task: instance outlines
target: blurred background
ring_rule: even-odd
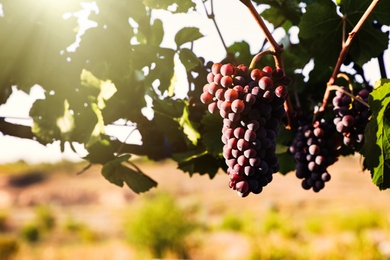
[[[320,193],[303,190],[293,173],[283,176],[277,173],[271,185],[267,186],[261,194],[242,198],[228,188],[226,174],[220,171],[212,181],[206,176],[195,175],[191,177],[176,169],[175,163],[169,160],[157,163],[141,159],[136,160],[137,165],[158,182],[158,187],[138,196],[127,188],[120,188],[107,182],[100,174],[100,167],[95,166],[80,175],[76,175],[86,164],[66,161],[54,163],[27,164],[23,162],[0,165],[0,254],[3,259],[131,259],[331,259],[390,259],[390,210],[387,203],[390,197],[389,191],[379,191],[370,181],[370,175],[360,170],[359,157],[346,157],[330,168],[332,179]]]

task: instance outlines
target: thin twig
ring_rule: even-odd
[[[336,79],[339,72],[341,66],[348,52],[350,46],[355,36],[358,32],[368,17],[372,12],[375,7],[380,1],[381,0],[373,0],[370,5],[360,19],[353,29],[349,34],[347,39],[343,44],[342,49],[340,52],[337,62],[333,71],[332,75],[327,83],[327,86],[331,86],[335,84],[334,83]],[[319,112],[323,112],[325,109],[328,100],[329,98],[330,92],[327,88],[324,95],[322,104],[318,111]]]
[[[333,85],[342,64],[348,52],[350,46],[355,36],[358,32],[364,23],[375,7],[380,1],[381,0],[373,0],[372,2],[360,19],[353,29],[349,34],[347,40],[344,42],[338,59],[332,75],[327,84],[328,85]]]
[[[274,53],[270,48],[269,50],[263,51],[254,56],[249,67],[250,70],[254,69],[256,65],[264,55],[269,54],[274,55]]]
[[[275,62],[276,67],[283,69],[283,61],[281,57],[281,55],[283,51],[283,45],[279,45],[276,41],[271,32],[270,32],[261,16],[258,13],[251,0],[240,0],[240,2],[247,6],[250,12],[260,27],[271,46],[271,51],[273,51],[274,52]]]
[[[264,21],[257,11],[253,4],[251,0],[240,0],[240,2],[244,4],[249,10],[251,14],[254,18],[263,32],[267,40],[271,45],[270,49],[265,51],[258,54],[253,58],[251,63],[250,68],[253,68],[257,61],[265,54],[269,54],[269,53],[273,54],[275,62],[275,67],[282,69],[284,72],[284,68],[282,56],[281,56],[284,49],[283,46],[278,44],[270,31],[267,27]],[[287,118],[287,122],[286,129],[291,129],[292,123],[292,119],[295,115],[295,112],[291,104],[290,97],[289,99],[289,95],[284,103],[284,105],[286,112]]]
[[[208,11],[206,7],[205,2],[202,0],[202,3],[206,14],[208,18],[212,20],[214,24],[220,39],[224,48],[226,52],[227,53],[228,53],[228,49],[218,25],[215,19],[214,8],[213,0],[211,0],[210,5],[211,3],[211,13],[208,13]]]
[[[355,100],[367,107],[370,108],[369,104],[367,103],[358,96],[355,96],[351,93],[347,91],[343,88],[337,85],[331,85],[333,86],[328,86],[329,91],[333,91],[335,90],[339,91],[348,96],[352,98],[351,99]]]

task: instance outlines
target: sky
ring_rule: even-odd
[[[205,11],[200,1],[195,1],[198,3],[197,12],[190,14],[180,14],[170,15],[168,12],[160,11],[154,13],[155,17],[163,19],[164,30],[166,34],[162,45],[165,47],[175,47],[174,36],[179,29],[185,26],[200,28],[200,32],[206,36],[196,41],[194,45],[194,51],[198,56],[202,56],[211,61],[219,61],[224,58],[225,52],[214,25],[212,21],[206,17]],[[61,154],[59,142],[55,142],[44,146],[35,141],[17,138],[9,136],[5,136],[0,134],[0,164],[15,162],[21,160],[34,164],[35,163],[46,162],[53,163],[61,160],[82,161],[81,158],[87,154],[82,145],[74,144],[77,153],[73,152],[67,143],[65,147],[65,152]],[[226,0],[222,1],[214,1],[214,5],[215,16],[226,44],[228,46],[237,41],[245,40],[250,44],[252,53],[257,52],[260,48],[264,39],[260,30],[257,24],[248,12],[247,8],[236,0]],[[26,125],[31,125],[32,121],[29,117],[29,111],[34,101],[40,98],[44,98],[44,90],[37,85],[32,88],[30,93],[28,94],[13,88],[13,92],[6,104],[0,106],[0,116],[7,117],[10,122],[15,122]],[[106,127],[107,134],[112,134],[117,136],[119,140],[125,141],[133,127],[124,127],[111,125]],[[175,70],[178,76],[177,89],[177,95],[183,97],[187,90],[182,88],[188,84],[180,83],[184,81],[185,69],[178,61]],[[370,82],[375,82],[380,76],[376,61],[371,61],[364,67],[368,71],[367,77]],[[135,130],[131,135],[131,142],[136,143],[141,143],[139,134]],[[284,36],[284,33],[276,32],[276,39],[277,41]],[[146,109],[142,112],[151,115],[151,109]],[[390,55],[387,51],[385,59],[390,60]],[[293,36],[297,34],[297,31],[292,31]],[[237,21],[238,17],[240,20],[239,24]],[[77,46],[77,42],[72,46]]]

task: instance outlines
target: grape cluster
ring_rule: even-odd
[[[333,99],[333,104],[334,108],[333,110],[335,117],[333,122],[336,127],[337,131],[343,135],[343,143],[348,147],[353,148],[356,150],[360,149],[363,143],[364,137],[364,130],[369,120],[371,113],[368,107],[361,103],[356,100],[358,99],[362,100],[367,103],[368,102],[369,90],[364,89],[359,92],[357,98],[352,98],[341,91],[336,91],[336,95]]]
[[[223,119],[222,140],[224,144],[223,151],[223,156],[228,167],[227,172],[230,178],[229,187],[237,191],[238,195],[245,197],[251,192],[257,194],[272,180],[273,174],[279,170],[279,162],[275,154],[276,146],[276,139],[280,122],[285,113],[283,104],[287,95],[287,85],[289,80],[280,68],[273,69],[267,65],[262,70],[258,69],[249,70],[247,66],[243,65],[235,66],[231,64],[215,63],[207,77],[208,82],[204,87],[200,98],[203,103],[207,104],[210,113],[219,113]]]
[[[293,155],[296,165],[296,174],[297,178],[302,179],[302,187],[307,190],[312,189],[317,192],[324,188],[325,182],[329,181],[331,177],[326,168],[338,160],[339,153],[338,149],[340,148],[341,142],[340,135],[337,135],[334,125],[324,122],[316,121],[312,124],[306,124],[299,126],[298,131],[289,149]]]

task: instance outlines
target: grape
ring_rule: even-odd
[[[232,111],[231,108],[231,102],[230,102],[226,100],[221,103],[221,108],[220,106],[221,111],[223,111],[229,113]]]
[[[219,85],[214,82],[210,83],[208,85],[208,92],[213,95],[217,92],[216,91],[221,87]]]
[[[246,130],[242,127],[237,127],[236,129],[235,127],[233,134],[234,132],[234,137],[238,139],[240,139],[244,137]]]
[[[215,92],[215,98],[219,101],[225,101],[225,96],[224,98],[225,90],[221,88],[219,89]]]
[[[289,150],[293,155],[296,165],[296,177],[302,180],[302,187],[306,190],[312,189],[314,192],[318,192],[324,188],[326,182],[330,181],[330,175],[327,171],[328,166],[332,165],[336,161],[339,154],[338,150],[339,148],[340,137],[337,133],[336,127],[332,124],[320,121],[315,121],[312,125],[304,122],[299,126],[298,131],[294,138]]]
[[[220,69],[222,66],[222,64],[220,63],[214,63],[211,68],[211,70],[213,74],[214,75],[215,75],[219,74],[220,70]]]
[[[209,104],[208,107],[208,111],[212,114],[214,114],[218,112],[218,110],[217,103],[215,102],[213,102]]]
[[[273,81],[270,77],[266,76],[260,79],[258,83],[260,88],[261,89],[265,91],[270,90],[272,90],[274,85]]]
[[[233,112],[239,114],[245,109],[245,105],[243,101],[239,99],[235,99],[237,100],[232,101],[231,108]]]
[[[268,75],[272,75],[273,70],[270,66],[266,66],[261,70],[264,72]]]
[[[234,74],[235,68],[232,64],[223,64],[220,68],[220,73],[224,76],[232,76]]]
[[[254,69],[250,71],[247,66],[243,65],[234,66],[230,64],[215,63],[211,67],[211,71],[207,76],[207,82],[200,99],[209,105],[210,111],[218,112],[223,119],[223,123],[221,139],[224,144],[222,153],[226,163],[229,176],[228,186],[232,189],[237,191],[238,195],[244,197],[251,193],[260,194],[265,186],[273,180],[273,174],[279,171],[279,163],[276,154],[276,139],[280,122],[285,115],[283,104],[287,94],[287,86],[283,82],[289,82],[282,69],[273,69],[267,66],[262,69]]]
[[[238,150],[243,151],[249,148],[249,142],[247,142],[247,141],[243,139],[239,139],[237,142],[237,146]]]
[[[220,84],[223,86],[221,87],[228,88],[232,87],[233,83],[233,79],[229,76],[223,76],[220,81]]]
[[[280,86],[276,87],[275,92],[276,96],[280,98],[286,98],[287,94],[288,96],[288,91],[286,86],[284,85],[278,85]]]
[[[253,81],[258,81],[264,76],[264,72],[258,69],[253,69],[251,72],[251,77]]]
[[[226,90],[224,95],[225,99],[226,100],[230,102],[232,102],[232,101],[237,99],[239,95],[238,91],[237,91],[233,89],[229,89],[227,90]]]
[[[314,144],[313,144],[309,146],[309,153],[312,155],[316,155],[320,153],[320,147],[318,145]]]
[[[214,74],[211,72],[209,72],[207,76],[207,82],[210,83],[214,82]]]
[[[212,83],[219,85],[221,84],[221,81],[224,76],[221,74],[217,74],[213,76],[215,77],[214,78]]]
[[[344,116],[342,119],[342,123],[345,125],[343,126],[350,127],[354,124],[354,122],[355,120],[353,116],[349,115]]]
[[[200,97],[201,102],[207,105],[213,102],[213,95],[207,92],[203,92]]]

